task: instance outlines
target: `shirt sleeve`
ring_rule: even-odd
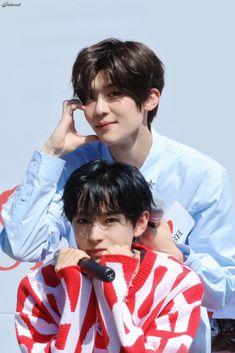
[[[203,281],[205,293],[203,303],[209,310],[214,310],[235,301],[235,215],[233,210],[228,178],[225,170],[223,173],[215,171],[204,179],[193,201],[190,212],[196,221],[196,225],[188,238],[188,249],[181,249],[186,256],[185,264],[197,272]]]
[[[36,261],[43,260],[47,254],[55,251],[58,247],[62,236],[66,237],[69,233],[70,226],[63,214],[63,208],[61,200],[63,183],[61,176],[63,172],[65,161],[61,159],[42,153],[34,152],[25,177],[22,183],[16,190],[3,207],[2,212],[2,218],[4,227],[1,233],[1,246],[3,251],[13,258],[25,261]]]
[[[82,276],[77,266],[71,266],[59,271],[59,278],[57,278],[54,270],[54,266],[49,265],[43,268],[36,278],[25,277],[19,285],[17,300],[16,319],[16,333],[18,342],[22,352],[27,353],[36,353],[49,352],[53,353],[62,352],[67,352],[74,353],[78,351],[78,347],[88,347],[88,351],[92,352],[94,344],[96,315],[94,295],[92,288],[91,282],[87,277]]]
[[[144,298],[143,292],[149,292],[149,282],[146,288],[139,287],[137,291],[132,299],[126,297],[128,290],[132,285],[131,278],[136,266],[134,258],[124,259],[119,264],[115,261],[120,261],[120,256],[113,261],[107,261],[106,264],[113,267],[116,273],[116,277],[114,281],[109,283],[103,283],[97,280],[93,280],[95,290],[99,307],[99,320],[102,326],[107,346],[111,346],[120,347],[120,351],[124,353],[141,352],[151,353],[155,352],[170,353],[174,353],[183,352],[187,353],[198,328],[200,319],[200,308],[203,292],[202,285],[197,275],[189,269],[185,269],[183,274],[176,276],[171,272],[170,276],[166,275],[167,281],[165,278],[161,284],[154,278],[150,295]],[[159,294],[163,287],[165,292],[164,300],[159,300],[160,294]],[[182,266],[178,263],[178,267]],[[173,281],[172,276],[175,277]]]

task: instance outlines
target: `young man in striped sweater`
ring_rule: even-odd
[[[141,245],[141,237],[147,227],[150,212],[153,211],[154,204],[148,184],[136,168],[119,162],[111,163],[103,161],[95,161],[82,166],[71,175],[66,184],[63,195],[64,213],[72,225],[79,249],[71,248],[60,250],[55,259],[24,278],[19,287],[17,304],[16,325],[17,336],[22,352],[32,353],[55,352],[77,353],[132,352],[187,353],[198,328],[200,317],[200,306],[202,298],[202,285],[196,273],[166,253],[154,252]],[[112,268],[117,275],[112,282],[105,282],[83,274],[78,263],[82,258],[88,258]],[[159,221],[158,234],[168,236],[170,231],[168,225],[163,221]]]

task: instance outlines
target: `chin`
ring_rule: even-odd
[[[110,137],[106,136],[102,136],[98,135],[99,139],[100,142],[101,140],[101,142],[106,144],[110,146],[113,145],[117,144],[117,143],[121,140]]]
[[[108,145],[109,146],[116,145],[120,145],[124,144],[128,142],[128,137],[129,135],[124,134],[120,136],[121,135],[117,136],[113,135],[112,136],[107,134],[108,135],[102,134],[104,135],[99,134],[101,135],[98,135],[100,141]]]

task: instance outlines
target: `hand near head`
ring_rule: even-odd
[[[182,253],[174,243],[170,228],[166,221],[163,221],[163,220],[156,224],[156,228],[153,228],[149,226],[146,229],[143,235],[141,236],[140,241],[142,244],[151,249],[156,251],[165,252],[173,256],[178,260],[182,262],[183,262],[183,255]]]
[[[74,120],[74,111],[78,109],[85,111],[85,106],[81,104],[78,100],[68,100],[63,103],[63,112],[62,117],[58,125],[52,134],[43,146],[41,151],[51,155],[59,157],[73,151],[80,146],[87,143],[98,140],[98,138],[96,135],[82,136],[76,131]]]
[[[90,258],[88,254],[85,252],[79,249],[71,248],[64,248],[59,250],[58,250],[55,255],[56,264],[55,267],[55,271],[57,272],[63,268],[70,266],[76,266],[81,259],[84,258]]]

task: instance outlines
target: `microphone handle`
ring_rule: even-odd
[[[111,268],[107,266],[102,265],[98,263],[93,260],[86,258],[82,258],[78,263],[81,269],[81,272],[91,277],[94,277],[102,281],[106,282],[110,282],[114,280],[115,276],[115,271]]]

